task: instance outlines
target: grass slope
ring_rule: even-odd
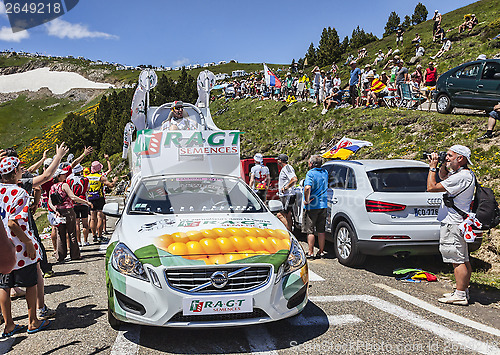
[[[13,146],[15,145],[21,148],[27,145],[34,137],[40,137],[43,131],[47,128],[63,119],[67,113],[80,108],[83,103],[78,101],[71,101],[67,99],[60,99],[49,96],[39,99],[28,100],[25,95],[21,95],[16,99],[0,104],[0,140],[2,148]]]
[[[243,155],[250,156],[258,152],[268,155],[276,155],[283,152],[290,156],[291,162],[298,172],[299,178],[304,176],[307,166],[306,161],[311,154],[322,153],[330,148],[344,136],[355,139],[366,140],[373,143],[373,147],[363,148],[356,154],[356,158],[375,158],[379,159],[396,158],[421,159],[424,152],[445,150],[453,144],[464,144],[472,149],[472,158],[475,163],[474,169],[483,181],[488,182],[499,190],[500,174],[500,149],[496,138],[487,144],[476,144],[476,138],[485,129],[486,115],[442,115],[434,112],[390,109],[345,109],[331,110],[325,115],[320,115],[321,107],[313,108],[311,103],[305,102],[295,103],[280,115],[277,114],[284,103],[267,100],[261,101],[248,99],[232,101],[218,99],[211,106],[212,115],[225,106],[230,108],[222,114],[214,116],[215,123],[222,129],[238,129],[245,132],[242,139]]]
[[[438,72],[442,73],[464,62],[475,60],[479,54],[485,54],[489,59],[500,52],[500,40],[490,41],[488,39],[500,33],[500,0],[482,0],[442,15],[442,26],[445,31],[453,29],[446,33],[446,37],[452,39],[452,49],[436,60]],[[431,61],[430,56],[434,56],[441,47],[441,43],[432,43],[432,33],[433,19],[410,28],[404,35],[404,47],[396,47],[395,34],[390,35],[379,40],[363,46],[367,49],[367,57],[358,61],[359,67],[363,67],[367,64],[372,64],[379,49],[386,53],[389,47],[400,49],[402,58],[407,62],[415,55],[415,47],[411,45],[411,41],[417,32],[422,39],[421,43],[426,51],[421,63],[425,67]],[[466,33],[459,35],[457,27],[463,22],[463,16],[470,13],[474,13],[480,22],[471,33]],[[341,80],[347,84],[349,67],[340,65]],[[350,48],[342,57],[343,64],[350,53],[357,57],[357,48]],[[380,74],[386,61],[376,68]],[[432,15],[433,8],[428,8],[430,19]],[[414,65],[409,68],[414,69]]]

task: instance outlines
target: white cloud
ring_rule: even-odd
[[[20,42],[21,40],[29,38],[29,33],[25,30],[14,33],[10,27],[6,27],[4,26],[0,28],[0,40],[4,41],[13,42]]]
[[[94,31],[90,31],[86,25],[78,24],[73,24],[63,20],[59,19],[55,19],[44,25],[47,30],[47,32],[50,36],[54,36],[62,39],[65,38],[73,39],[92,38],[117,39],[120,37],[113,35],[101,32]]]
[[[172,63],[174,67],[181,66],[183,66],[189,63],[191,61],[187,58],[183,58],[178,60],[177,60]]]

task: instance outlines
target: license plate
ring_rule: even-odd
[[[415,217],[434,217],[438,215],[438,208],[415,208],[414,211]]]
[[[183,315],[195,315],[218,314],[248,313],[253,311],[253,300],[251,295],[246,295],[244,296],[223,296],[184,298],[183,301]]]

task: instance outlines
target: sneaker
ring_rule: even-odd
[[[319,250],[317,254],[316,253],[316,258],[319,259],[324,258],[326,256],[326,252],[324,252],[324,251],[320,253]]]
[[[38,309],[37,312],[37,317],[40,319],[44,320],[46,319],[55,317],[56,313],[56,311],[49,308],[45,305],[42,309]]]
[[[486,133],[481,136],[477,138],[477,140],[478,142],[486,139],[490,139],[494,136],[491,134]]]
[[[96,243],[98,242],[98,239],[97,235],[93,235],[93,242]]]
[[[437,300],[442,303],[449,304],[468,306],[468,301],[466,297],[463,298],[459,297],[453,291],[453,293],[448,296],[450,297],[446,297],[440,298]]]
[[[445,293],[444,292],[443,297],[447,298],[451,297],[454,293],[454,291],[450,293]],[[468,287],[465,291],[466,293],[466,297],[468,301],[470,300],[469,289]]]
[[[327,109],[323,109],[321,113],[323,115],[327,113],[329,111]]]
[[[84,246],[88,246],[91,244],[89,242],[85,242],[84,245]]]
[[[52,270],[45,272],[43,276],[45,278],[49,278],[53,276],[54,276],[54,271]]]
[[[313,254],[312,254],[306,254],[306,258],[311,260],[316,258],[315,257]]]

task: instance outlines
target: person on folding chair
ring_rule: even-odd
[[[387,87],[379,78],[375,78],[373,74],[368,74],[367,79],[370,80],[370,89],[367,93],[368,100],[367,101],[367,106],[372,105],[371,108],[379,108],[379,100],[380,100],[389,95],[389,91]]]

